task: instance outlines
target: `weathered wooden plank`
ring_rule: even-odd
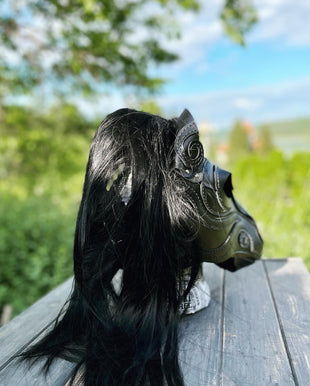
[[[212,264],[204,263],[203,267],[204,271],[204,275],[209,285],[211,293],[211,300],[207,308],[200,311],[195,314],[184,317],[181,323],[180,334],[180,339],[179,358],[186,386],[196,386],[217,385],[221,359],[222,337],[222,294],[223,272],[220,268]]]
[[[63,386],[69,378],[72,370],[74,366],[72,363],[59,359],[58,358],[52,366],[50,371],[46,378],[42,373],[41,369],[42,361],[29,368],[27,363],[19,363],[15,360],[11,361],[0,373],[0,386],[16,385],[21,386]]]
[[[225,272],[225,279],[223,283],[224,271],[212,264],[204,264],[204,270],[211,292],[211,302],[207,308],[193,315],[185,317],[181,323],[180,334],[180,360],[186,386],[225,385],[306,385],[310,384],[310,276],[300,259],[258,262],[235,273]],[[24,365],[17,367],[15,362],[8,359],[42,332],[56,316],[69,294],[72,282],[69,280],[35,304],[0,330],[0,363],[2,370],[0,374],[0,386],[12,384],[37,386],[45,385],[62,386],[69,376],[73,365],[59,359],[45,381],[37,365],[30,370]]]
[[[279,261],[274,260],[266,261],[265,264],[278,315],[280,322],[281,328],[295,378],[296,378],[296,384],[303,385],[310,385],[310,276],[306,268],[301,259],[295,258]]]
[[[295,385],[277,318],[262,262],[258,261],[253,265],[233,273],[225,272],[224,320],[223,356],[221,385],[227,386],[234,385]]]
[[[27,347],[35,338],[43,332],[56,317],[67,298],[70,292],[72,285],[72,277],[59,286],[26,310],[0,329],[0,370],[7,366],[12,356],[20,351],[23,347]]]

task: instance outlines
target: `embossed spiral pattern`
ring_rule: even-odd
[[[192,167],[198,166],[203,161],[204,155],[203,147],[201,143],[197,140],[194,140],[189,143],[185,149],[185,152],[184,156],[186,163]]]

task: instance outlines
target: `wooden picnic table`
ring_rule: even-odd
[[[219,385],[226,386],[234,385],[239,386],[255,385],[259,386],[272,385],[284,386],[289,385],[310,386],[310,276],[301,259],[297,258],[286,259],[262,260],[250,266],[234,273],[225,271],[212,264],[204,264],[204,273],[211,289],[211,301],[208,307],[193,315],[185,316],[181,322],[180,335],[180,351],[179,355],[186,385],[193,386]],[[61,360],[57,360],[46,380],[41,374],[37,365],[30,370],[24,365],[17,365],[12,356],[27,347],[46,332],[50,327],[69,294],[73,279],[69,279],[0,329],[0,386],[21,385],[39,386],[50,385],[56,386],[64,385],[73,367],[71,363]]]

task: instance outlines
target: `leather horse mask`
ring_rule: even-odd
[[[189,200],[196,210],[200,218],[200,226],[197,240],[200,248],[202,261],[212,262],[226,269],[233,271],[248,265],[260,258],[263,246],[263,241],[258,231],[255,221],[235,199],[232,190],[231,174],[214,164],[204,157],[204,149],[199,139],[198,128],[189,110],[185,110],[177,120],[178,129],[175,140],[174,149],[176,154],[175,163],[175,168],[180,177],[188,195]]]

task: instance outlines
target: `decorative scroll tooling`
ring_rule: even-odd
[[[183,157],[186,163],[186,166],[190,167],[191,169],[196,167],[200,165],[203,161],[204,157],[204,153],[202,144],[199,141],[195,135],[194,139],[192,135],[193,140],[187,142],[189,143],[185,144],[184,149]]]

